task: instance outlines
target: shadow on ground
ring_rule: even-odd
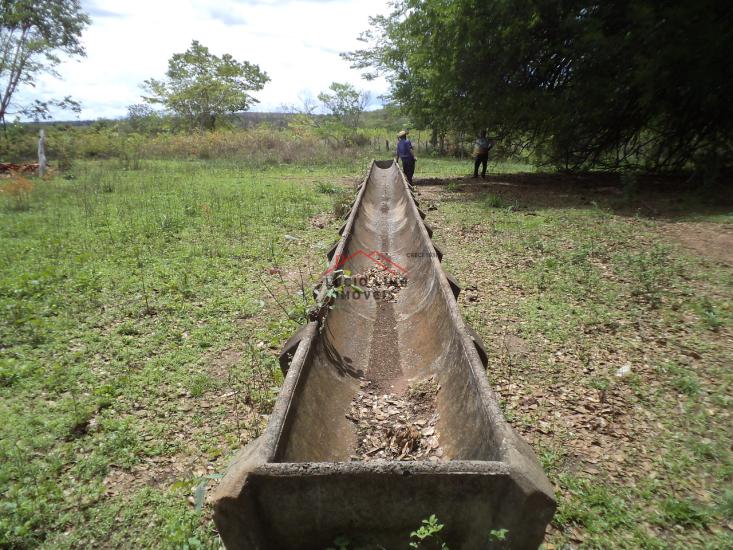
[[[530,210],[546,208],[582,208],[595,206],[611,210],[616,214],[668,220],[718,218],[710,221],[733,221],[733,191],[730,186],[721,185],[715,190],[701,191],[693,186],[687,176],[637,176],[635,182],[624,184],[618,174],[606,173],[574,174],[539,173],[518,173],[512,174],[488,175],[486,179],[467,177],[439,178],[416,178],[415,183],[418,187],[433,186],[445,186],[455,193],[456,200],[461,200],[462,193],[495,195],[494,203]]]

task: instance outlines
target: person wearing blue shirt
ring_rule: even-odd
[[[402,130],[398,135],[397,155],[401,160],[404,173],[411,185],[415,169],[416,158],[414,154],[412,143],[407,138],[408,133],[406,130]]]

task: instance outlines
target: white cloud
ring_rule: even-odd
[[[256,110],[272,110],[284,103],[298,103],[298,92],[307,91],[314,95],[334,81],[350,82],[376,96],[386,91],[388,85],[382,80],[366,82],[337,53],[362,47],[356,36],[368,27],[368,16],[388,12],[387,0],[194,0],[187,2],[172,0],[128,0],[124,3],[110,0],[85,0],[82,5],[92,18],[92,23],[82,36],[88,56],[80,60],[66,60],[57,68],[64,78],[59,80],[43,75],[35,89],[25,90],[22,95],[27,99],[61,97],[69,95],[83,103],[82,119],[124,116],[128,105],[141,102],[141,82],[150,77],[160,78],[164,75],[169,57],[174,53],[185,51],[193,39],[198,40],[216,54],[230,53],[237,59],[256,63],[269,74],[271,81],[256,96],[261,102]],[[58,118],[69,118],[69,113],[59,113]]]

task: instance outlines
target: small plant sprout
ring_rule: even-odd
[[[508,529],[504,528],[498,529],[492,529],[489,534],[489,540],[492,542],[503,542],[507,540]]]
[[[411,541],[409,545],[411,548],[420,549],[434,547],[443,550],[448,550],[448,546],[437,535],[443,530],[444,526],[433,513],[430,517],[422,520],[422,524],[417,530],[410,533]]]
[[[146,282],[146,269],[145,262],[143,258],[143,251],[140,246],[135,246],[134,250],[136,259],[136,264],[139,271],[139,278],[145,305],[144,315],[153,315],[156,311],[151,307],[148,294],[148,290]]]
[[[707,328],[715,332],[717,332],[723,324],[723,322],[715,306],[706,295],[700,301],[696,308],[700,317]]]

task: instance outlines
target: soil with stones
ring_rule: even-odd
[[[422,460],[439,461],[443,460],[443,450],[440,445],[438,432],[436,427],[439,417],[434,403],[441,386],[431,377],[425,380],[411,385],[401,395],[380,393],[372,382],[363,382],[359,391],[352,403],[350,412],[345,416],[356,425],[357,437],[357,446],[351,457],[352,461],[362,461],[379,459],[409,461]]]

